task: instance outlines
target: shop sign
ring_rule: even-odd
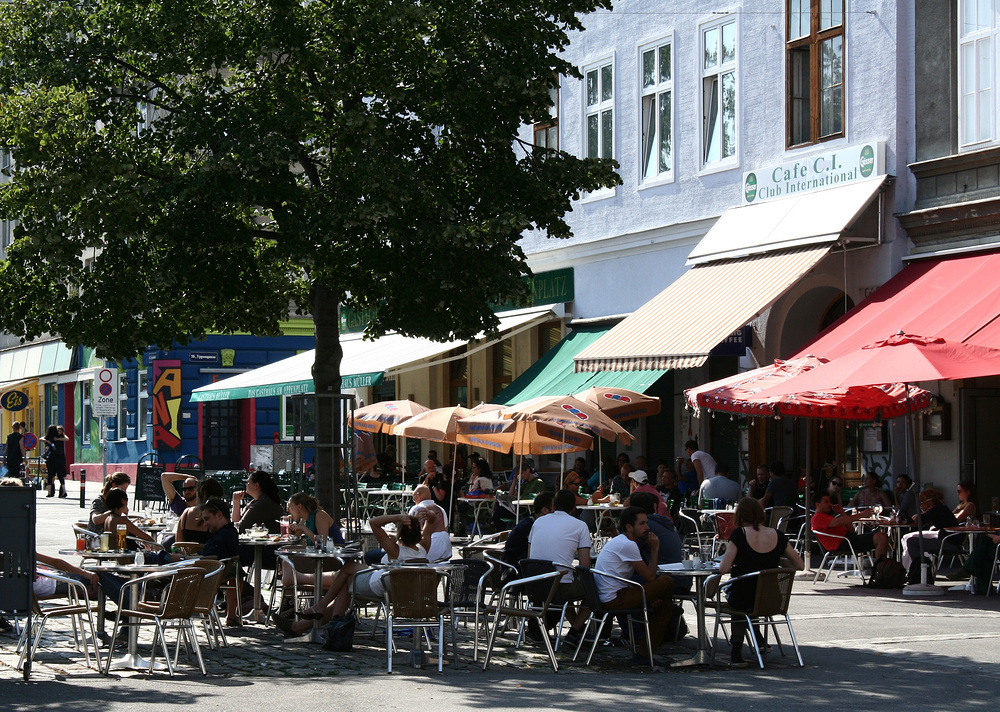
[[[7,411],[16,412],[25,409],[28,404],[28,396],[25,392],[17,390],[4,392],[0,398],[0,407]]]
[[[743,179],[743,204],[747,205],[856,182],[874,176],[885,174],[885,146],[883,141],[845,147],[845,148],[745,173]]]

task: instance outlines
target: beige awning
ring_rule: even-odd
[[[620,371],[693,368],[704,364],[712,349],[767,308],[823,258],[833,245],[827,244],[745,257],[695,266],[663,291],[578,354],[575,359],[576,371]]]

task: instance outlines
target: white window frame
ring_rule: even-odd
[[[989,18],[978,20],[976,29],[965,31],[966,18],[968,9],[976,9],[979,3],[974,0],[958,0],[957,52],[958,82],[958,142],[960,151],[976,150],[997,141],[998,129],[998,96],[996,91],[998,46],[1000,39],[1000,2],[993,0],[988,11]],[[967,68],[969,52],[974,62],[974,67]],[[984,69],[991,75],[984,79]],[[970,136],[969,127],[974,130],[975,135]],[[966,125],[969,121],[973,122],[972,127]],[[969,89],[967,82],[974,85]]]
[[[638,84],[639,127],[638,136],[639,140],[637,168],[639,188],[675,182],[675,116],[676,98],[674,94],[675,58],[673,33],[671,33],[641,44],[638,49]],[[669,137],[668,135],[669,155],[666,168],[662,168],[656,148],[660,146],[662,139],[661,109],[664,95],[668,97]],[[653,119],[653,159],[656,163],[656,170],[649,176],[645,165],[647,153],[647,135],[651,119]],[[652,84],[645,86],[644,62],[645,56],[649,52],[653,53],[654,73]],[[661,79],[660,72],[661,54],[664,47],[669,47],[669,78],[665,80]],[[647,100],[651,103],[656,116],[649,116],[646,108]]]
[[[740,49],[741,44],[739,16],[734,14],[711,19],[700,23],[698,29],[698,61],[700,81],[699,88],[699,106],[701,119],[699,125],[699,162],[702,174],[731,169],[739,166],[740,83],[739,79]],[[711,100],[718,97],[716,130],[723,128],[723,101],[724,77],[731,74],[734,86],[733,97],[734,108],[733,115],[733,139],[732,154],[725,156],[720,155],[718,159],[708,160],[708,119],[711,108]],[[717,63],[709,67],[705,67],[706,51],[706,35],[713,31],[718,31],[719,50]],[[727,61],[723,56],[722,28],[730,23],[733,27],[733,35],[735,43],[732,59]],[[718,76],[718,94],[714,97],[708,97],[708,83]],[[720,148],[724,137],[719,133]]]
[[[136,425],[136,440],[147,440],[147,427],[146,423],[148,415],[149,394],[148,393],[148,370],[141,367],[138,371],[137,394]]]
[[[88,380],[80,381],[81,391],[81,446],[90,446],[92,441],[91,434],[91,426],[93,418],[91,405],[92,387],[92,381]]]
[[[615,54],[610,54],[582,65],[581,70],[583,77],[581,84],[581,157],[590,157],[589,132],[589,118],[593,115],[597,115],[598,129],[598,157],[616,159],[618,154],[617,147],[618,132],[616,122],[616,92],[618,80],[616,73]],[[598,100],[596,104],[588,104],[588,74],[597,71],[598,85],[597,84]],[[603,116],[610,111],[611,134],[610,139],[610,155],[601,155],[604,144],[604,133]],[[607,198],[615,195],[615,188],[603,188],[586,195],[582,202]],[[610,98],[604,100],[601,95],[603,86],[602,73],[603,68],[610,68],[611,85]]]
[[[118,374],[118,412],[116,418],[116,439],[123,440],[127,438],[127,382],[124,370],[120,370]]]
[[[283,441],[292,441],[294,437],[294,433],[290,431],[293,426],[290,416],[290,408],[291,402],[288,396],[281,396],[281,403],[279,416],[280,420],[280,439]],[[304,441],[315,441],[315,436],[306,434],[302,439]]]

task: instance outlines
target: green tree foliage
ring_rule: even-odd
[[[612,166],[559,153],[534,151],[516,140],[518,126],[546,116],[552,78],[576,72],[554,54],[579,26],[576,14],[604,6],[602,0],[476,2],[471,0],[387,1],[190,0],[146,2],[28,0],[1,4],[0,135],[15,157],[10,181],[0,192],[0,216],[22,220],[0,274],[0,299],[19,308],[2,311],[0,327],[28,338],[52,331],[112,358],[130,356],[148,345],[233,330],[272,335],[292,303],[311,308],[316,284],[328,290],[329,302],[378,311],[370,335],[392,331],[435,338],[467,338],[496,324],[488,305],[523,295],[524,260],[515,242],[525,229],[537,228],[559,238],[570,234],[563,217],[578,192],[615,184]]]
[[[612,163],[534,149],[517,138],[520,126],[547,117],[550,88],[558,75],[578,76],[557,54],[581,27],[577,15],[610,6],[609,0],[259,0],[20,0],[0,4],[0,139],[14,155],[9,181],[0,190],[0,217],[21,220],[0,271],[0,300],[16,307],[0,310],[0,328],[28,338],[47,332],[91,346],[108,359],[130,356],[147,347],[229,330],[273,335],[293,304],[312,314],[317,324],[316,390],[329,393],[340,386],[336,304],[378,311],[367,332],[375,337],[390,330],[437,339],[469,338],[497,323],[488,305],[525,297],[526,264],[517,242],[524,230],[535,229],[557,238],[570,235],[564,217],[579,194],[618,183]]]

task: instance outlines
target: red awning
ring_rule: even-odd
[[[947,340],[1000,348],[1000,252],[922,261],[910,264],[858,306],[832,325],[796,354],[792,358],[811,354],[834,359],[886,338],[899,331],[943,338]]]

